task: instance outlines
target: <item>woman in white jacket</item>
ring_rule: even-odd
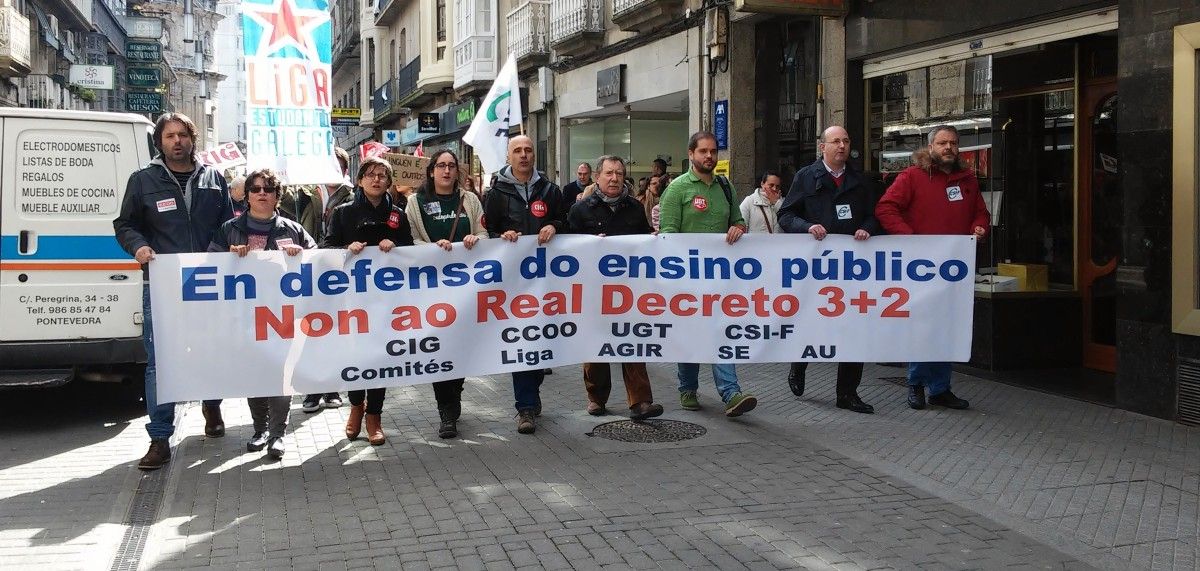
[[[782,204],[781,197],[781,177],[773,171],[767,170],[760,179],[760,186],[750,195],[745,198],[740,206],[741,213],[747,225],[748,232],[757,233],[782,233],[778,223],[778,212]]]

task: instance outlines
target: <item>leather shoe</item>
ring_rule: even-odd
[[[644,420],[648,418],[657,417],[663,414],[664,410],[662,405],[649,402],[642,402],[634,405],[631,409],[630,418],[634,420]]]
[[[605,406],[595,402],[589,401],[586,409],[588,414],[594,416],[602,416],[608,413]]]
[[[924,388],[923,386],[909,386],[908,399],[908,404],[912,409],[919,410],[926,408],[926,400]]]
[[[847,409],[857,413],[872,414],[874,410],[873,406],[863,402],[857,394],[850,394],[852,395],[838,396],[836,400],[836,407],[842,409]]]
[[[805,373],[796,374],[794,373],[789,373],[788,378],[788,385],[792,393],[796,396],[803,396],[805,389]]]
[[[156,439],[151,441],[148,451],[138,462],[138,469],[147,471],[160,469],[170,461],[171,453],[168,440],[164,439]]]
[[[202,405],[202,415],[205,420],[205,426],[204,431],[206,436],[212,438],[223,437],[225,434],[225,427],[219,405],[215,406]]]
[[[964,410],[969,408],[969,402],[956,396],[949,390],[936,395],[931,395],[928,400],[930,404],[958,410]]]

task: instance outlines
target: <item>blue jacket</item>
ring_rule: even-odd
[[[192,253],[206,251],[218,227],[232,217],[232,205],[225,179],[217,170],[199,163],[187,183],[189,202],[185,205],[183,189],[159,156],[146,167],[130,175],[119,213],[113,222],[116,238],[123,249],[133,256],[140,247],[148,245],[158,254]]]
[[[880,195],[874,183],[847,165],[842,186],[838,187],[822,160],[818,160],[798,171],[778,214],[780,226],[788,233],[807,233],[814,224],[823,225],[828,233],[852,235],[861,228],[872,235],[883,235],[883,230],[875,215],[875,207]]]

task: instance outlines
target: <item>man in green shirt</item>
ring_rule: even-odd
[[[676,178],[662,194],[660,205],[660,233],[724,233],[728,244],[734,244],[745,233],[746,227],[739,208],[733,204],[734,192],[727,179],[713,176],[717,154],[716,138],[711,132],[696,132],[689,140],[688,155],[691,166],[688,172]],[[725,405],[725,416],[736,417],[755,408],[758,399],[748,393],[742,392],[738,383],[735,365],[726,363],[712,365],[715,385]],[[700,410],[697,397],[699,364],[681,362],[677,367],[681,407],[687,410]]]

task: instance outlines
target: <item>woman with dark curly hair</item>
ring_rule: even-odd
[[[403,210],[393,204],[389,191],[393,184],[393,170],[388,162],[380,158],[370,158],[362,161],[357,174],[357,186],[353,200],[336,208],[333,212],[322,244],[322,248],[345,248],[353,255],[359,254],[368,246],[376,246],[385,253],[398,246],[413,245],[411,230]],[[365,418],[368,441],[373,445],[382,445],[385,441],[381,419],[385,388],[353,390],[348,393],[351,406],[345,432],[348,439],[355,440],[360,433]]]
[[[279,215],[277,211],[281,189],[280,181],[271,169],[262,169],[251,172],[245,179],[245,194],[248,210],[240,216],[223,223],[215,233],[208,248],[209,252],[232,252],[243,258],[250,251],[281,250],[292,256],[298,255],[302,250],[316,248],[316,243],[300,224]],[[247,444],[247,450],[251,452],[267,449],[267,455],[276,460],[281,459],[285,452],[283,438],[288,423],[291,400],[291,396],[249,397],[248,402],[253,421],[253,434]]]

